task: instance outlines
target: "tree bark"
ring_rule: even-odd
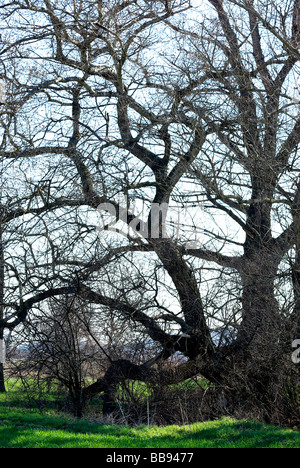
[[[296,249],[295,261],[292,270],[293,270],[292,277],[293,281],[294,297],[295,304],[294,307],[294,314],[296,325],[295,339],[300,339],[300,180],[299,180],[295,199],[292,208],[293,219],[295,227],[295,251]]]
[[[186,325],[186,331],[192,336],[196,336],[197,340],[190,340],[192,346],[187,350],[187,354],[191,360],[199,355],[203,355],[207,353],[210,355],[215,355],[215,348],[211,338],[210,332],[206,322],[204,310],[197,282],[192,271],[183,257],[181,252],[171,241],[161,240],[155,243],[152,239],[156,253],[162,262],[164,267],[170,276],[178,292]]]
[[[256,353],[268,353],[278,340],[280,328],[279,319],[279,306],[275,296],[275,281],[279,264],[283,256],[275,247],[272,235],[271,224],[271,204],[268,200],[273,198],[275,184],[274,175],[269,173],[267,162],[270,156],[266,152],[262,157],[259,167],[255,169],[252,178],[252,198],[247,215],[247,232],[240,272],[241,276],[243,318],[238,337],[238,343],[247,351],[251,350]]]
[[[0,211],[0,323],[4,318],[4,272],[4,259],[3,238],[3,233],[2,214]],[[0,363],[0,393],[6,392],[4,374],[4,368],[3,363]],[[0,340],[4,340],[4,329],[0,327]]]
[[[242,271],[242,303],[243,315],[242,322],[238,337],[238,343],[247,351],[251,350],[256,353],[269,352],[272,347],[276,344],[279,338],[280,329],[279,316],[279,306],[275,296],[274,285],[277,269],[277,261],[271,257],[264,251],[260,251],[260,254],[255,257],[250,259],[246,257],[244,260],[244,267]]]
[[[300,339],[300,241],[297,247],[296,261],[295,259],[295,261],[293,274],[294,294],[295,303],[294,308],[294,315],[296,319],[296,328],[295,339]]]

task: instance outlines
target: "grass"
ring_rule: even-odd
[[[284,448],[300,448],[300,433],[292,430],[283,429],[248,421],[239,421],[227,418],[221,420],[195,424],[187,426],[173,426],[163,427],[149,426],[130,427],[105,424],[101,424],[87,420],[80,420],[56,413],[51,405],[43,412],[26,406],[26,400],[19,388],[11,389],[6,395],[0,395],[0,448],[143,448]],[[50,404],[53,398],[49,396]]]

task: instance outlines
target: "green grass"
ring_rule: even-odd
[[[300,433],[295,431],[270,426],[248,421],[237,421],[229,418],[186,426],[151,427],[130,427],[96,423],[88,420],[79,420],[63,415],[57,414],[50,404],[48,409],[42,413],[35,409],[26,407],[26,399],[20,389],[11,389],[7,395],[0,395],[0,448],[160,448],[294,448],[300,448]],[[49,402],[51,403],[53,397],[49,396]]]

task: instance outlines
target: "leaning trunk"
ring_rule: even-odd
[[[179,249],[171,241],[165,240],[152,241],[153,246],[165,269],[168,273],[176,288],[180,302],[186,326],[183,331],[196,338],[196,340],[189,340],[187,344],[187,355],[190,359],[194,359],[199,355],[205,355],[209,358],[215,355],[215,349],[206,320],[205,314],[198,285],[196,279],[192,270],[184,259]]]

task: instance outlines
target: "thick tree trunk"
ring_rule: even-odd
[[[257,175],[252,177],[253,188],[252,193],[252,201],[247,212],[247,226],[248,230],[244,247],[244,254],[240,271],[242,282],[242,304],[243,316],[238,338],[239,345],[252,353],[256,351],[256,358],[260,353],[269,352],[279,339],[279,306],[275,296],[275,289],[274,284],[282,255],[277,251],[272,237],[271,222],[271,200],[273,196],[275,181],[273,175],[266,171],[270,158],[266,155],[262,155],[261,168],[257,168]],[[262,165],[265,160],[266,166]]]
[[[0,321],[2,321],[4,317],[4,262],[4,253],[2,235],[2,215],[0,212]],[[6,390],[5,386],[4,373],[4,368],[3,363],[0,362],[0,393],[4,393]],[[0,330],[0,340],[4,340],[4,331],[2,327]]]
[[[269,353],[274,347],[278,341],[280,332],[280,327],[279,306],[275,296],[274,283],[277,267],[276,261],[271,266],[269,261],[264,262],[263,254],[254,261],[247,262],[242,275],[242,303],[243,313],[242,322],[238,337],[238,341],[244,350],[249,351],[257,357],[265,352]]]

